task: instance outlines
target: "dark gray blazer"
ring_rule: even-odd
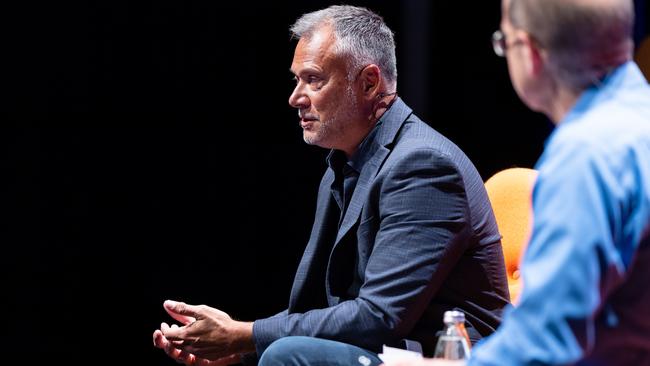
[[[354,193],[339,228],[340,211],[331,192],[335,174],[329,167],[320,184],[315,220],[310,238],[295,277],[287,310],[270,318],[255,321],[253,333],[259,355],[274,341],[284,336],[301,335],[330,339],[356,345],[377,352],[383,344],[396,345],[404,338],[420,341],[428,355],[435,343],[435,333],[443,328],[442,321],[444,310],[457,309],[465,311],[470,338],[474,341],[493,332],[500,322],[501,309],[507,304],[508,294],[500,238],[482,180],[472,163],[458,147],[417,118],[399,98],[382,117],[371,141],[365,141],[363,163]]]

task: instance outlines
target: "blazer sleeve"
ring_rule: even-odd
[[[275,340],[285,336],[298,335],[332,339],[376,351],[384,344],[394,343],[407,335],[421,316],[431,299],[463,252],[471,230],[469,222],[467,199],[462,177],[452,159],[432,148],[412,149],[400,155],[396,150],[375,179],[366,204],[371,206],[378,221],[377,231],[367,233],[374,236],[374,247],[369,255],[364,278],[358,297],[327,308],[313,310],[303,313],[293,313],[255,321],[253,331],[257,350],[259,355]]]

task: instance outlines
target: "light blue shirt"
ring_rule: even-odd
[[[650,365],[650,88],[637,66],[631,61],[614,70],[602,83],[587,90],[549,138],[544,152],[536,166],[539,172],[533,195],[534,222],[532,235],[521,266],[524,287],[517,307],[509,307],[497,332],[475,347],[469,366],[494,365],[560,365],[577,363],[581,365]]]

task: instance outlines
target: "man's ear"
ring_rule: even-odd
[[[373,64],[369,64],[361,72],[359,77],[361,85],[364,98],[370,99],[374,99],[380,90],[381,78],[381,72],[378,66]]]
[[[543,73],[545,60],[544,55],[543,49],[539,45],[534,38],[533,38],[527,33],[522,31],[518,36],[522,39],[523,43],[522,47],[524,48],[524,55],[525,69],[528,74],[534,77],[539,77]]]

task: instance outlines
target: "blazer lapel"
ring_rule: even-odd
[[[334,246],[336,246],[340,241],[354,225],[358,219],[369,192],[369,188],[383,162],[389,154],[390,150],[382,146],[380,146],[372,157],[364,166],[361,172],[349,204],[337,235]]]
[[[393,143],[400,129],[405,121],[413,111],[398,97],[392,107],[382,116],[381,121],[382,125],[380,126],[369,150],[372,156],[363,166],[351,200],[338,232],[335,243],[335,247],[354,225],[358,219],[364,204],[368,196],[370,186],[391,150],[387,147]]]

